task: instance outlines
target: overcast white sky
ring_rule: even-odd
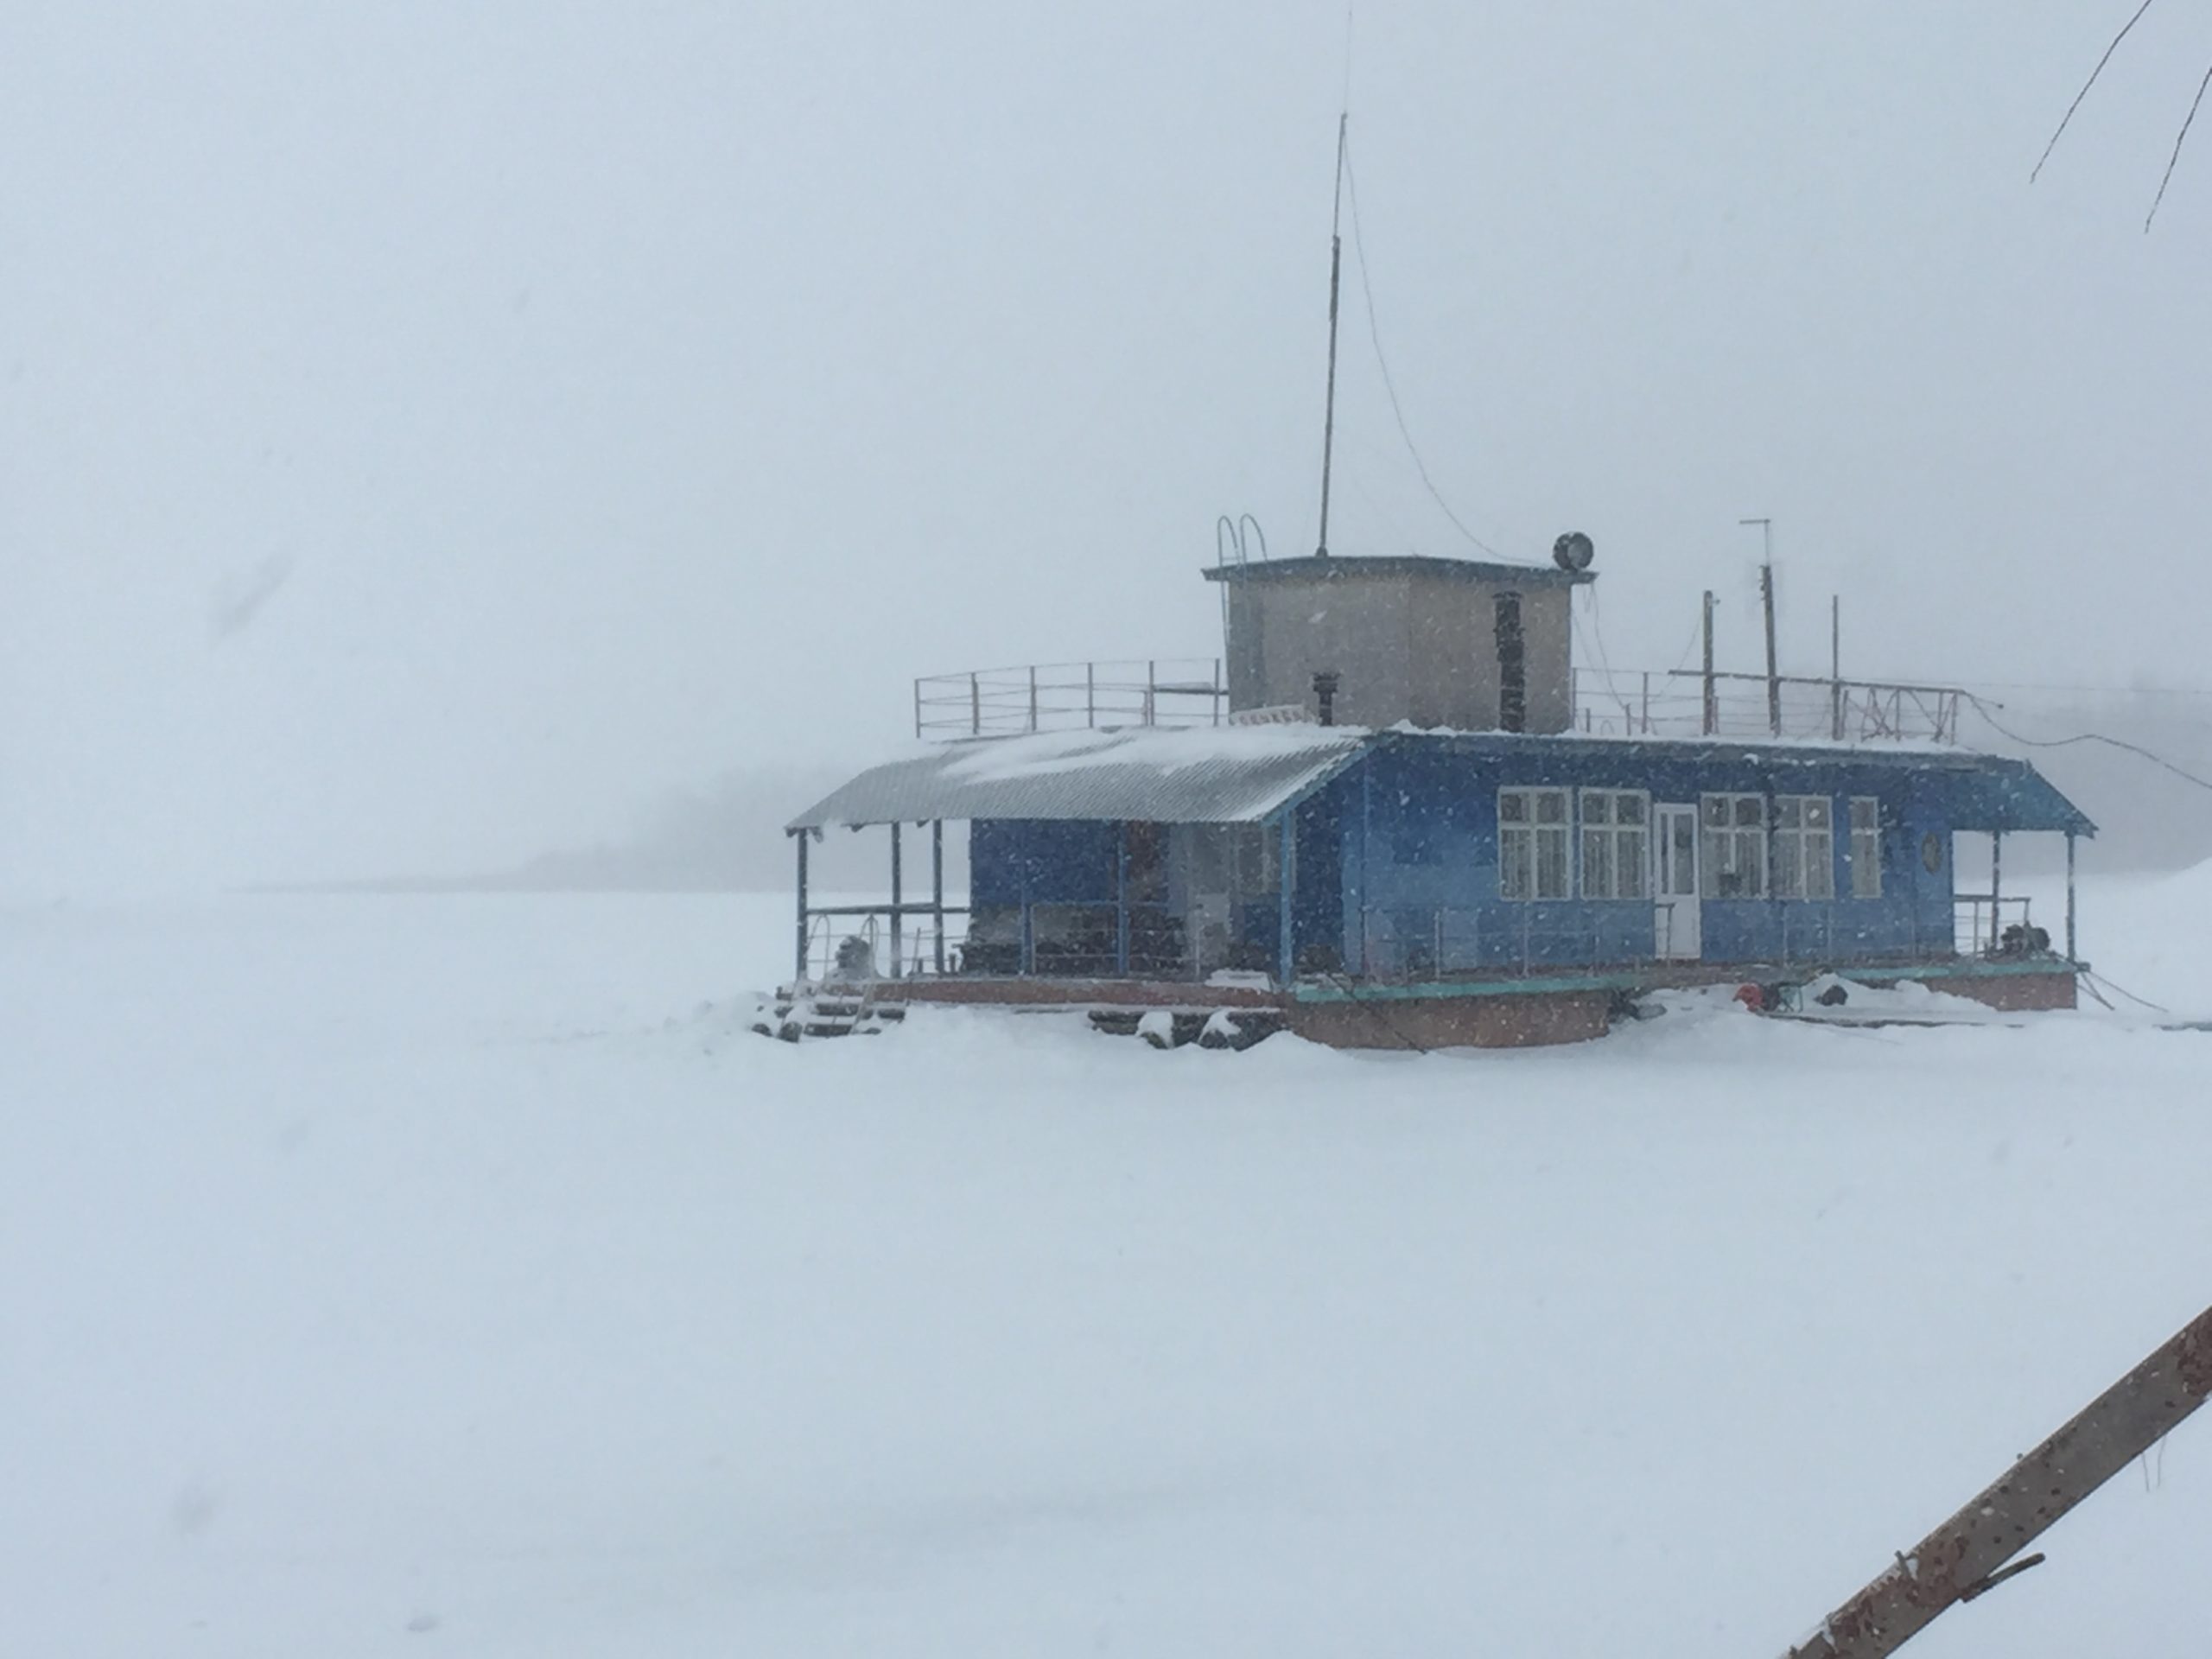
[[[662,791],[751,761],[867,755],[902,736],[912,674],[1033,658],[1213,652],[1217,613],[1199,578],[1218,512],[1255,512],[1279,553],[1313,541],[1330,169],[1344,35],[1338,4],[667,4],[0,5],[0,886],[43,891],[480,866],[619,830]],[[2116,0],[1916,0],[1853,5],[1362,0],[1352,57],[1353,149],[1385,345],[1431,472],[1478,534],[1532,559],[1570,525],[1596,537],[1605,635],[1615,665],[1673,664],[1708,583],[1724,590],[1724,656],[1752,665],[1749,513],[1777,518],[1789,656],[1821,665],[1827,592],[1846,591],[1848,667],[1863,673],[2205,684],[2212,129],[2187,152],[2152,234],[2140,222],[2212,44],[2212,9],[2163,0],[2115,61],[2040,184],[2026,176],[2051,126],[2129,6]],[[1421,493],[1384,404],[1353,277],[1345,335],[1337,551],[1471,552]]]

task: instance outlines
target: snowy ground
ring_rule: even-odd
[[[786,1048],[735,1031],[726,1001],[784,965],[786,914],[774,899],[293,899],[0,911],[0,1654],[33,1656],[920,1656],[1771,1655],[2212,1298],[2212,1039],[2054,1015],[2029,1030],[1833,1030],[1684,1013],[1572,1051],[1413,1058],[1344,1056],[1279,1039],[1244,1055],[1153,1052],[1049,1019],[938,1014],[885,1039]],[[2212,1423],[2195,1421],[2049,1536],[2050,1564],[1938,1624],[1916,1656],[2199,1651],[2212,1627]],[[2131,990],[2212,1014],[2212,873],[2089,893],[2083,948]]]

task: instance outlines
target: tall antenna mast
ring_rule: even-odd
[[[1340,112],[1332,214],[1332,253],[1328,315],[1329,340],[1319,538],[1316,556],[1329,557],[1328,530],[1333,434],[1333,411],[1337,364],[1341,258],[1340,224],[1349,116],[1347,107]]]

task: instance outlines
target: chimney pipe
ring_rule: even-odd
[[[1313,676],[1313,686],[1319,706],[1319,723],[1325,728],[1334,725],[1334,702],[1341,678],[1337,671],[1322,670]]]

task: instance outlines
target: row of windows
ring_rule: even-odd
[[[1777,796],[1745,794],[1705,794],[1699,804],[1699,892],[1706,898],[1828,899],[1834,898],[1834,803],[1822,796]],[[1499,892],[1504,899],[1567,899],[1576,892],[1576,829],[1567,789],[1514,788],[1498,791]],[[1586,899],[1641,899],[1650,896],[1653,876],[1650,798],[1644,791],[1586,789],[1580,791],[1579,892]],[[1881,891],[1879,804],[1875,798],[1853,798],[1848,804],[1847,849],[1852,898],[1878,898]],[[1674,855],[1688,860],[1686,845]]]

